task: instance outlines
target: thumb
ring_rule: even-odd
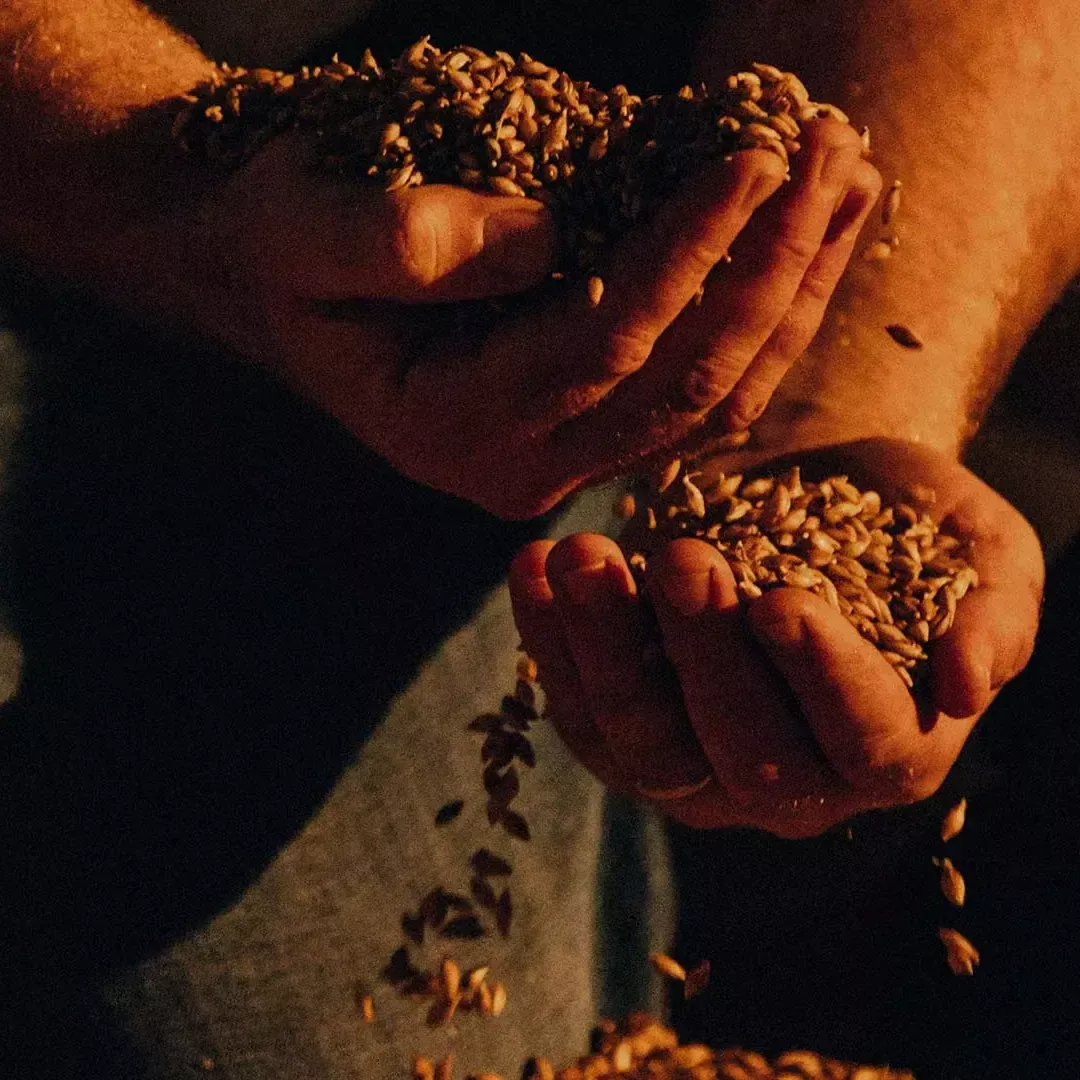
[[[430,303],[487,298],[524,291],[539,285],[554,267],[557,251],[557,230],[552,214],[540,203],[519,197],[487,195],[448,185],[429,185],[391,194],[363,192],[337,240],[337,257],[324,264],[309,283],[326,299],[368,298],[413,303]]]

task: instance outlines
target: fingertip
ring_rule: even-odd
[[[824,115],[809,118],[800,122],[801,133],[800,138],[804,145],[805,156],[801,159],[806,162],[814,153],[818,153],[850,149],[857,152],[862,159],[862,140],[857,130],[850,124],[835,116]]]
[[[861,158],[855,169],[852,184],[852,189],[861,193],[873,202],[877,200],[884,185],[884,180],[880,171],[870,162]]]
[[[949,716],[962,717],[977,715],[986,709],[999,689],[1023,670],[1031,656],[1039,615],[1019,596],[1005,594],[997,588],[985,584],[970,592],[959,605],[955,623],[947,634],[934,643],[931,653],[931,688],[934,703]]]
[[[698,616],[707,610],[716,611],[730,610],[738,606],[739,599],[732,573],[725,560],[712,546],[695,539],[681,538],[672,542],[654,559],[649,569],[649,583],[650,595],[671,613],[685,617]]]
[[[555,545],[555,541],[543,539],[529,543],[515,556],[511,563],[508,578],[508,583],[512,601],[516,604],[527,604],[535,606],[550,604],[553,599],[553,593],[547,579],[546,564],[550,552]]]
[[[786,165],[777,153],[761,149],[742,149],[703,167],[686,179],[675,195],[660,211],[654,224],[654,230],[685,229],[696,221],[706,221],[713,212],[703,218],[702,209],[712,207],[725,214],[736,211],[737,223],[735,233],[749,215],[779,189],[787,175]]]
[[[958,643],[944,638],[931,657],[931,694],[934,707],[947,716],[957,719],[965,718],[979,714],[989,705],[992,694],[990,665],[982,656],[966,655]]]
[[[815,617],[804,601],[809,597],[803,590],[787,589],[774,589],[752,601],[747,607],[747,623],[755,638],[769,651],[776,649],[786,652],[799,651],[807,647],[810,635],[810,622]]]
[[[679,537],[666,544],[654,559],[654,565],[662,569],[673,572],[707,572],[710,568],[727,569],[727,564],[720,552],[711,544],[699,539],[690,537]]]
[[[882,187],[881,174],[867,162],[861,161],[831,218],[822,245],[836,243],[843,240],[854,241],[877,201]]]
[[[636,583],[618,546],[607,536],[580,533],[570,536],[556,544],[548,556],[547,575],[556,600],[564,614],[572,618],[568,609],[584,605],[591,608],[597,605],[604,607],[627,600],[637,595]]]
[[[746,206],[757,207],[777,191],[784,182],[788,174],[788,166],[777,152],[761,149],[745,149],[734,152],[725,163],[728,167],[741,202]]]
[[[574,533],[552,544],[548,553],[546,567],[547,573],[552,576],[558,576],[587,567],[602,564],[610,564],[616,566],[625,566],[625,560],[619,547],[612,539],[601,534],[589,533]]]

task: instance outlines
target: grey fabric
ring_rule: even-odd
[[[534,727],[538,766],[524,777],[518,804],[534,827],[535,840],[525,845],[490,827],[485,819],[477,736],[464,730],[477,713],[497,709],[500,695],[513,687],[516,639],[505,589],[498,589],[469,624],[448,639],[399,698],[320,810],[242,897],[240,902],[164,955],[147,962],[113,985],[109,995],[164,1078],[181,1076],[204,1056],[216,1060],[221,1075],[239,1080],[283,1076],[317,1080],[404,1075],[412,1051],[438,1055],[452,1051],[463,1063],[512,1075],[531,1051],[561,1057],[569,1047],[580,1047],[596,1006],[593,982],[597,842],[601,825],[601,793],[542,722]],[[482,843],[513,860],[514,923],[509,938],[432,945],[416,952],[416,961],[434,965],[442,955],[452,955],[464,966],[487,962],[508,987],[510,1004],[498,1022],[468,1014],[443,1031],[424,1027],[425,1004],[400,999],[376,978],[381,967],[403,940],[398,918],[435,885],[468,893],[468,856]],[[370,1026],[359,1021],[354,991],[358,982],[372,986],[378,1019]],[[432,819],[440,804],[464,796],[467,808],[456,822],[437,830]],[[574,516],[581,525],[590,520],[583,506]]]
[[[170,1079],[202,1074],[206,1058],[220,1076],[258,1080],[402,1077],[415,1053],[454,1053],[462,1067],[513,1073],[532,1052],[560,1059],[583,1050],[594,1019],[632,1004],[660,1006],[659,985],[642,962],[648,949],[670,941],[674,920],[662,827],[631,806],[610,804],[542,720],[534,726],[537,768],[525,771],[520,802],[534,833],[526,845],[487,825],[477,736],[466,724],[513,689],[517,639],[501,574],[523,532],[384,475],[324,421],[228,358],[159,342],[66,295],[28,303],[21,295],[18,335],[5,332],[9,416],[26,414],[9,470],[7,587],[29,657],[22,685],[4,718],[6,786],[17,790],[14,826],[27,850],[26,933],[14,904],[14,978],[41,981],[39,1022],[62,1060],[66,1038],[83,1077]],[[468,856],[481,844],[510,857],[515,915],[509,938],[432,944],[414,958],[426,964],[452,954],[463,966],[483,962],[506,984],[510,1003],[498,1021],[470,1015],[437,1032],[424,1026],[425,1005],[398,998],[378,974],[402,939],[399,919],[433,885],[468,892]],[[613,525],[611,488],[586,493],[548,527],[558,534]],[[460,819],[436,830],[436,808],[456,796],[467,800]],[[360,985],[374,992],[377,1020],[364,1025],[355,1002]],[[367,512],[355,518],[349,492],[367,482],[374,493],[355,496]]]

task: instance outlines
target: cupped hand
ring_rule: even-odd
[[[523,645],[537,661],[552,720],[577,757],[605,783],[623,794],[649,799],[682,823],[696,827],[754,826],[789,838],[816,835],[859,812],[921,800],[938,789],[977,721],[1001,686],[1024,668],[1033,647],[1043,586],[1042,551],[1032,529],[1015,509],[969,471],[945,455],[907,443],[872,439],[801,459],[804,473],[846,471],[859,486],[876,488],[887,501],[914,484],[929,486],[937,494],[931,512],[945,530],[965,540],[981,583],[960,602],[951,630],[931,644],[929,689],[913,696],[886,660],[827,602],[806,590],[782,587],[748,603],[740,601],[731,572],[717,549],[699,540],[678,539],[649,561],[645,603],[615,542],[591,533],[531,544],[520,553],[511,569],[510,588]]]
[[[833,119],[809,123],[788,183],[779,157],[764,150],[743,151],[692,176],[651,222],[620,241],[601,273],[606,287],[595,307],[582,286],[555,297],[541,295],[497,321],[482,341],[442,320],[432,333],[432,305],[524,292],[546,280],[556,256],[556,226],[539,202],[434,185],[389,194],[334,184],[304,168],[300,143],[290,136],[275,141],[242,170],[206,214],[223,238],[231,291],[239,300],[217,328],[242,350],[263,361],[405,475],[511,518],[534,517],[586,482],[621,469],[684,435],[726,398],[739,425],[749,419],[811,339],[880,187],[880,176],[863,158],[855,130]]]

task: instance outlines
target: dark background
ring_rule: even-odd
[[[506,526],[469,507],[403,481],[257,372],[200,344],[162,340],[71,294],[58,295],[14,271],[2,283],[13,326],[29,349],[27,412],[10,471],[3,573],[25,659],[20,693],[0,717],[0,782],[6,878],[0,985],[17,999],[27,1077],[78,1061],[74,1076],[89,1077],[111,1038],[81,991],[107,972],[153,951],[232,900],[323,798],[368,722],[435,643],[463,620],[536,526]],[[713,960],[709,991],[675,1014],[688,1036],[777,1052],[800,1044],[838,1056],[914,1067],[923,1080],[1069,1075],[1079,1057],[1080,815],[1077,796],[1080,546],[1056,561],[1036,660],[1002,695],[938,798],[904,812],[872,815],[817,841],[791,844],[755,834],[672,834],[683,902],[676,955]],[[446,1],[431,7],[423,27],[436,41],[522,48],[596,82],[669,90],[681,81],[698,11],[629,0],[616,20],[600,5],[492,5],[473,15]],[[1076,455],[1068,428],[1080,414],[1076,296],[1050,314],[1024,356],[972,458],[985,474],[1030,511],[1055,550],[1071,531],[1066,512],[1080,502],[1066,472],[1031,472],[1020,447]],[[968,880],[970,903],[957,915],[941,900],[931,860],[943,811],[963,793],[971,800],[968,828],[947,849]],[[401,7],[353,39],[388,56],[417,36],[413,12]],[[984,953],[975,979],[949,974],[934,929],[957,925]],[[388,535],[403,537],[397,551],[365,540]]]

